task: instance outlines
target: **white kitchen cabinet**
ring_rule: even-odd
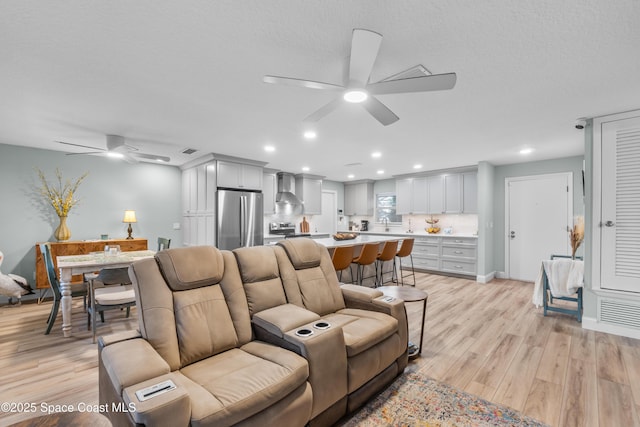
[[[322,177],[320,176],[304,174],[295,175],[296,191],[296,196],[303,201],[304,213],[308,215],[322,214]]]
[[[424,214],[428,212],[428,200],[427,177],[413,177],[411,178],[400,179],[396,180],[396,214]]]
[[[263,197],[263,210],[265,215],[272,215],[276,213],[275,203],[275,199],[277,190],[277,180],[275,172],[268,172],[263,174],[263,185],[262,189]]]
[[[440,214],[444,213],[445,209],[445,199],[444,192],[445,188],[444,183],[444,175],[437,175],[433,176],[429,176],[426,178],[428,193],[428,214]]]
[[[374,203],[373,190],[373,181],[361,181],[357,182],[345,183],[344,190],[345,197],[344,206],[345,215],[350,216],[358,215],[361,216],[369,216],[373,215],[373,207]]]
[[[222,160],[217,161],[217,175],[218,187],[227,188],[249,190],[262,190],[263,168],[258,166]]]
[[[182,170],[182,194],[183,246],[210,245],[215,245],[215,197],[217,188],[216,181],[216,166],[214,161],[202,164]]]
[[[462,213],[469,214],[473,213],[473,214],[477,213],[477,172],[468,172],[462,174],[463,185],[462,186],[463,195],[462,197],[463,201],[462,206]]]
[[[443,179],[444,188],[443,192],[444,196],[444,208],[443,213],[449,214],[462,212],[462,174],[446,174]]]

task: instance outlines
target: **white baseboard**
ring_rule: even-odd
[[[499,272],[495,272],[495,277],[501,279],[507,279],[509,278],[506,273],[507,272],[500,271]]]
[[[636,329],[629,328],[617,325],[614,325],[598,322],[596,318],[586,317],[583,316],[582,321],[582,326],[584,329],[613,334],[627,337],[636,339],[640,339],[640,330]]]
[[[479,283],[484,283],[482,284],[488,283],[495,278],[496,274],[496,272],[494,271],[486,275],[477,275],[476,280]]]

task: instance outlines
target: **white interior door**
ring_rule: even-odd
[[[549,258],[551,254],[570,254],[570,246],[568,229],[573,213],[572,173],[555,174],[513,178],[507,178],[506,183],[507,206],[506,221],[507,260],[508,276],[513,279],[527,281],[534,281],[540,269],[541,261]]]
[[[315,229],[311,231],[316,231],[323,233],[335,234],[337,230],[337,196],[336,192],[326,191],[322,191],[322,214],[314,216],[315,224]]]

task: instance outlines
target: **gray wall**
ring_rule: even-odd
[[[126,224],[121,223],[125,209],[135,210],[138,222],[133,225],[133,236],[147,238],[151,249],[155,249],[158,236],[172,238],[171,247],[179,246],[182,241],[181,230],[173,230],[173,223],[181,223],[181,172],[177,167],[147,163],[129,164],[120,160],[94,156],[68,156],[60,152],[0,144],[0,249],[5,256],[1,272],[17,274],[27,278],[34,288],[35,254],[35,243],[46,241],[55,241],[53,234],[58,224],[58,218],[53,210],[35,190],[39,183],[36,168],[42,169],[51,184],[56,168],[61,171],[64,179],[74,179],[86,172],[90,173],[77,190],[77,195],[81,200],[71,211],[67,221],[72,235],[71,240],[99,239],[102,233],[114,238],[126,238]]]
[[[505,272],[505,267],[505,178],[566,172],[573,172],[573,188],[574,194],[573,215],[584,215],[584,203],[582,181],[583,156],[572,157],[499,166],[495,166],[494,186],[493,190],[494,202],[494,229],[493,244],[494,270],[498,272]]]

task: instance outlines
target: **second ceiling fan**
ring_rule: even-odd
[[[382,41],[382,35],[372,31],[363,29],[353,29],[348,78],[344,85],[340,85],[301,79],[267,75],[262,80],[267,83],[281,84],[314,89],[341,92],[343,94],[307,117],[304,122],[316,122],[340,106],[343,101],[359,103],[375,118],[383,125],[389,125],[399,120],[398,116],[373,95],[378,95],[445,90],[452,89],[456,82],[456,73],[427,75],[405,78],[392,78],[373,83],[368,82]]]

